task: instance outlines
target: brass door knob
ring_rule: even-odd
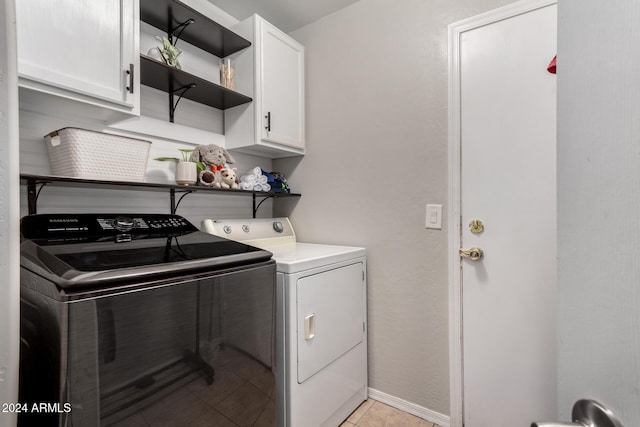
[[[468,250],[463,249],[459,249],[459,254],[462,258],[466,258],[472,260],[472,261],[476,261],[482,258],[484,253],[483,253],[482,249],[475,247],[473,247]]]
[[[482,221],[477,219],[473,219],[475,220],[470,221],[469,226],[470,231],[475,234],[480,233],[484,230],[484,226]]]

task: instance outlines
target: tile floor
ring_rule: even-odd
[[[346,421],[342,423],[340,427],[351,427],[355,426],[360,427],[439,427],[439,426],[375,400],[369,399],[354,411]]]
[[[210,360],[216,371],[215,382],[209,386],[201,377],[193,379],[170,389],[152,403],[131,408],[127,414],[109,424],[119,427],[204,427],[208,426],[225,427],[250,426],[259,427],[275,427],[274,378],[270,370],[254,360],[231,349],[217,353],[215,359]],[[369,399],[361,404],[339,427],[440,427],[436,425],[375,400]]]
[[[154,402],[131,408],[124,419],[114,419],[109,425],[120,427],[233,427],[241,426],[275,427],[276,409],[274,401],[275,380],[271,370],[241,353],[228,348],[207,361],[215,368],[215,382],[209,386],[200,376],[171,388],[161,396],[156,397]]]

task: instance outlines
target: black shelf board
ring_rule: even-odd
[[[190,19],[195,19],[193,23],[189,25],[180,36],[181,39],[214,55],[221,58],[250,46],[250,42],[227,28],[211,20],[195,10],[177,0],[140,0],[140,16],[141,20],[169,34],[178,26]]]
[[[194,84],[196,86],[184,92],[183,97],[194,101],[203,104],[222,110],[251,102],[252,98],[239,93],[186,72],[167,65],[161,62],[141,54],[140,68],[141,67],[140,75],[141,84],[152,87],[165,92],[170,93],[180,88],[189,85]],[[180,95],[181,91],[175,94]]]
[[[25,183],[42,184],[49,184],[68,187],[101,188],[108,187],[114,189],[118,189],[124,187],[138,187],[142,190],[153,190],[162,191],[171,189],[183,192],[192,191],[201,191],[232,195],[243,195],[248,196],[255,195],[259,197],[272,197],[276,198],[287,197],[301,197],[300,193],[287,193],[265,192],[234,189],[221,189],[204,186],[187,186],[175,184],[168,184],[141,182],[104,180],[82,179],[70,177],[26,174],[20,174],[21,181]]]

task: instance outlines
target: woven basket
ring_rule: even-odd
[[[75,178],[117,181],[144,181],[149,151],[151,142],[143,140],[98,132],[83,129],[67,127],[53,132],[45,136],[52,171],[53,175],[73,177]]]

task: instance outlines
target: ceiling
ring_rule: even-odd
[[[318,20],[323,17],[357,2],[359,0],[209,0],[210,2],[219,7],[237,19],[242,20],[248,17],[255,12],[280,29],[285,32],[290,32]]]

